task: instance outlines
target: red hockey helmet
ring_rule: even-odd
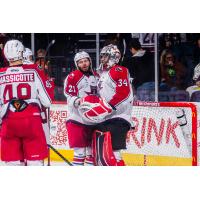
[[[104,121],[106,116],[107,116],[111,114],[113,110],[111,106],[103,99],[102,99],[97,96],[93,95],[89,95],[81,99],[80,105],[78,109],[79,112],[82,117],[83,117],[84,121],[86,121],[92,123],[99,123]]]

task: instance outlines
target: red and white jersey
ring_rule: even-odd
[[[43,80],[45,79],[46,82],[47,80],[47,84],[44,85],[48,86],[49,84],[49,87],[46,87],[48,93],[52,101],[56,100],[55,99],[54,95],[54,91],[55,87],[54,78],[50,78],[49,76],[44,73],[44,71],[43,67],[37,64],[34,64],[38,67],[36,67],[38,72],[41,74],[42,73]],[[26,65],[34,66],[33,65],[33,63],[29,62],[31,63],[26,63]]]
[[[71,121],[69,120],[75,121],[82,124],[91,125],[93,125],[89,123],[84,121],[80,115],[77,109],[76,107],[75,109],[74,103],[77,98],[81,98],[87,96],[91,94],[96,95],[97,93],[97,85],[98,77],[95,75],[91,73],[87,75],[83,73],[79,70],[74,70],[76,71],[71,72],[66,78],[64,82],[64,95],[65,95],[67,99],[68,109],[68,114],[67,121]]]
[[[49,107],[51,103],[51,99],[49,95],[51,92],[51,85],[47,79],[42,71],[38,70],[38,66],[34,64],[30,65],[25,65],[13,66],[0,69],[0,102],[2,107],[1,112],[1,117],[2,117],[6,114],[8,107],[10,101],[15,98],[23,100],[29,104],[34,103],[38,104],[40,108],[42,104],[45,107]]]
[[[127,68],[126,68],[122,66],[116,65],[111,68],[108,71],[104,70],[99,74],[100,76],[98,84],[98,92],[101,98],[105,98],[105,99],[110,105],[116,107],[116,112],[112,115],[107,117],[112,118],[122,118],[126,120],[130,123],[131,119],[132,106],[133,100],[133,93],[132,88],[130,82],[130,76]]]

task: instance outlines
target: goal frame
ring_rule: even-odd
[[[196,105],[190,102],[147,102],[137,101],[133,103],[133,106],[153,107],[161,107],[159,108],[166,107],[171,107],[190,108],[192,113],[192,166],[197,166],[198,161],[197,141],[198,134],[197,133],[197,110]]]

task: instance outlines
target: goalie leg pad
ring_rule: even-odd
[[[104,133],[99,131],[95,131],[93,137],[93,145],[92,143],[93,150],[94,164],[97,166],[117,166],[117,161],[114,155],[112,148],[111,136],[110,132],[104,132]]]

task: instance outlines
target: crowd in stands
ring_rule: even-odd
[[[159,101],[200,101],[200,79],[194,79],[194,69],[200,62],[200,34],[185,34],[185,38],[183,38],[183,34],[178,34],[174,33],[170,34],[164,33],[166,34],[159,34],[159,56],[158,60],[159,66],[159,71],[158,75],[159,83]],[[132,79],[132,83],[135,95],[138,100],[147,101],[155,101],[155,73],[154,52],[149,48],[143,46],[138,38],[134,38],[129,34],[108,34],[107,40],[105,41],[105,45],[112,43],[118,46],[122,54],[121,66],[122,65],[128,68]],[[48,76],[52,76],[52,71],[51,66],[49,62],[46,58],[46,53],[44,49],[37,50],[36,63],[40,64]],[[2,53],[3,46],[8,39],[9,39],[6,34],[0,34],[0,67],[6,66],[7,62]],[[55,91],[57,100],[62,100],[62,97],[58,95],[63,93],[59,86]],[[57,82],[61,82],[58,79]]]
[[[159,38],[159,72],[158,76],[159,80],[159,86],[158,84],[159,93],[158,97],[159,101],[200,101],[200,87],[199,80],[193,79],[195,67],[200,63],[200,36],[196,34],[196,38],[189,42],[182,42],[180,34],[162,34]],[[131,53],[131,56],[126,56],[122,63],[122,64],[128,68],[132,78],[133,78],[133,86],[138,100],[147,101],[155,101],[155,88],[154,61],[154,54],[146,48],[147,49],[142,48],[139,39],[133,38],[129,43],[129,49]]]

